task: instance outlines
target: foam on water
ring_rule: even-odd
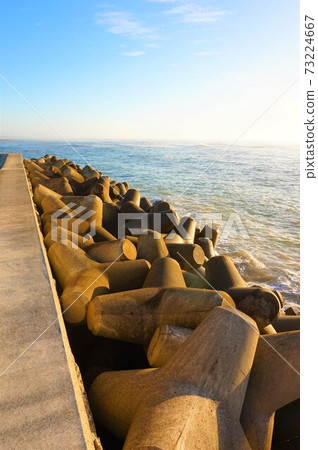
[[[95,142],[77,142],[72,145],[91,165],[118,181],[126,181],[152,199],[163,198],[171,202],[180,214],[192,214],[200,225],[214,221],[220,224],[221,229],[232,221],[233,225],[227,233],[225,227],[218,244],[218,251],[232,256],[242,275],[251,284],[258,284],[281,291],[286,301],[299,303],[299,154],[296,148],[287,147],[237,146],[225,151],[227,147],[208,143],[186,144],[175,142]],[[67,144],[58,142],[4,141],[0,143],[0,152],[21,152],[25,158],[39,157],[47,153],[55,154],[62,158],[68,158],[82,165],[86,164],[77,153]]]

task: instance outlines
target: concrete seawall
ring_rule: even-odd
[[[68,341],[58,298],[39,229],[37,219],[20,154],[8,154],[0,171],[0,211],[0,293],[0,337],[1,341],[0,358],[0,449],[94,449],[99,448],[87,405],[86,398]]]

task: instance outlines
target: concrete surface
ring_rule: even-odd
[[[94,432],[80,378],[69,345],[61,313],[60,306],[37,222],[23,165],[22,156],[18,154],[9,154],[0,172],[0,293],[0,337],[1,341],[0,356],[0,449],[15,449],[90,449],[99,448]]]

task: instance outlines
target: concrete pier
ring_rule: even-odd
[[[1,154],[0,165],[5,160],[0,172],[0,293],[0,343],[0,449],[99,449],[100,445],[95,433],[80,375],[70,349],[59,302],[44,246],[23,165],[22,156],[18,154],[9,154],[6,158]]]

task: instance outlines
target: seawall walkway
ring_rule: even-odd
[[[18,154],[8,154],[6,159],[2,154],[0,160],[3,164],[0,170],[0,357],[0,449],[91,449],[98,448],[90,418],[86,408],[86,399],[68,341],[58,298],[40,233],[23,164],[22,156]]]

